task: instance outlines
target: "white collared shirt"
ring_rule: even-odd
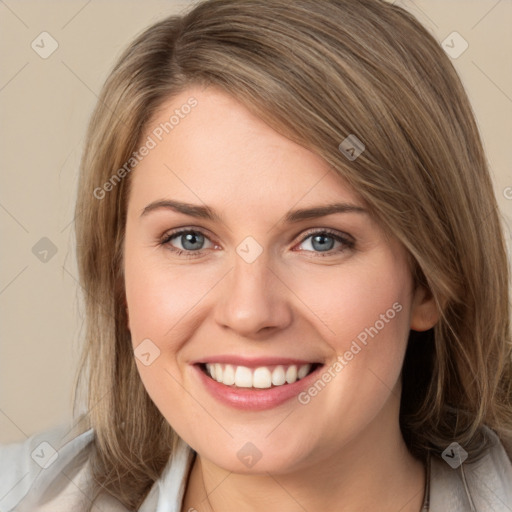
[[[91,429],[63,443],[69,428],[61,426],[35,435],[23,442],[0,446],[0,512],[130,512],[119,501],[107,496],[100,496],[91,510],[90,500],[84,493],[90,480],[89,455],[95,432]],[[479,461],[453,469],[441,459],[432,458],[430,492],[430,512],[512,512],[512,465],[503,446],[494,432],[487,430],[494,443]],[[139,509],[139,512],[180,512],[183,500],[188,472],[195,453],[184,441],[180,441],[178,448]]]

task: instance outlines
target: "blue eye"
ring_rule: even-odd
[[[204,248],[203,245],[208,238],[201,232],[194,230],[182,230],[177,232],[166,235],[162,241],[162,245],[166,245],[173,251],[180,255],[188,252],[194,254],[186,254],[192,257],[202,254]],[[182,247],[176,247],[170,242],[177,239]]]
[[[308,242],[310,249],[305,249],[309,252],[327,253],[326,256],[338,253],[348,249],[352,249],[354,246],[354,242],[346,237],[329,230],[325,230],[321,231],[317,231],[310,233],[302,239],[300,246]],[[340,244],[337,249],[333,249],[336,243]],[[324,256],[324,254],[319,254],[320,256]]]

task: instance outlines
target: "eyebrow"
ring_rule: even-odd
[[[362,207],[348,203],[335,203],[324,205],[301,209],[294,210],[287,213],[284,218],[284,223],[295,223],[303,220],[321,217],[338,213],[361,213],[365,214],[369,213]],[[221,218],[214,210],[207,206],[203,206],[171,200],[158,200],[147,205],[142,211],[141,216],[142,217],[154,211],[164,209],[169,209],[189,216],[213,221],[222,222]]]

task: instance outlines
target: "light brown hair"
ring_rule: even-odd
[[[106,81],[90,123],[82,163],[76,214],[76,232],[80,280],[85,291],[86,337],[78,381],[88,389],[88,423],[96,433],[92,465],[96,482],[130,509],[137,509],[172,454],[177,436],[150,399],[138,375],[127,325],[123,280],[123,239],[130,179],[129,174],[99,200],[92,194],[127,162],[140,143],[141,135],[161,104],[193,84],[216,86],[239,100],[274,129],[324,158],[357,192],[382,227],[400,241],[408,252],[415,283],[429,288],[442,315],[436,327],[424,333],[411,332],[403,372],[403,394],[399,425],[411,452],[422,459],[428,452],[438,455],[455,440],[475,459],[486,446],[480,429],[487,424],[504,439],[512,434],[512,385],[509,288],[509,272],[502,228],[484,153],[469,101],[451,62],[436,41],[414,17],[400,7],[378,0],[214,0],[198,3],[186,16],[170,16],[147,29],[124,52]],[[367,146],[359,158],[350,162],[337,147],[349,134],[354,134]]]

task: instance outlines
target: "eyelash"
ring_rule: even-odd
[[[327,228],[320,230],[308,231],[304,236],[299,243],[300,246],[303,243],[309,238],[316,235],[327,235],[345,246],[343,247],[326,251],[323,255],[321,251],[306,251],[315,253],[320,257],[332,256],[334,254],[343,252],[346,250],[354,249],[355,245],[355,242],[347,237],[345,237],[334,231]],[[187,258],[193,258],[202,256],[205,249],[193,251],[174,248],[170,243],[171,240],[185,234],[200,234],[209,240],[206,234],[202,231],[198,229],[181,229],[164,235],[160,242],[160,246],[168,246],[166,247],[178,256],[184,255]]]

